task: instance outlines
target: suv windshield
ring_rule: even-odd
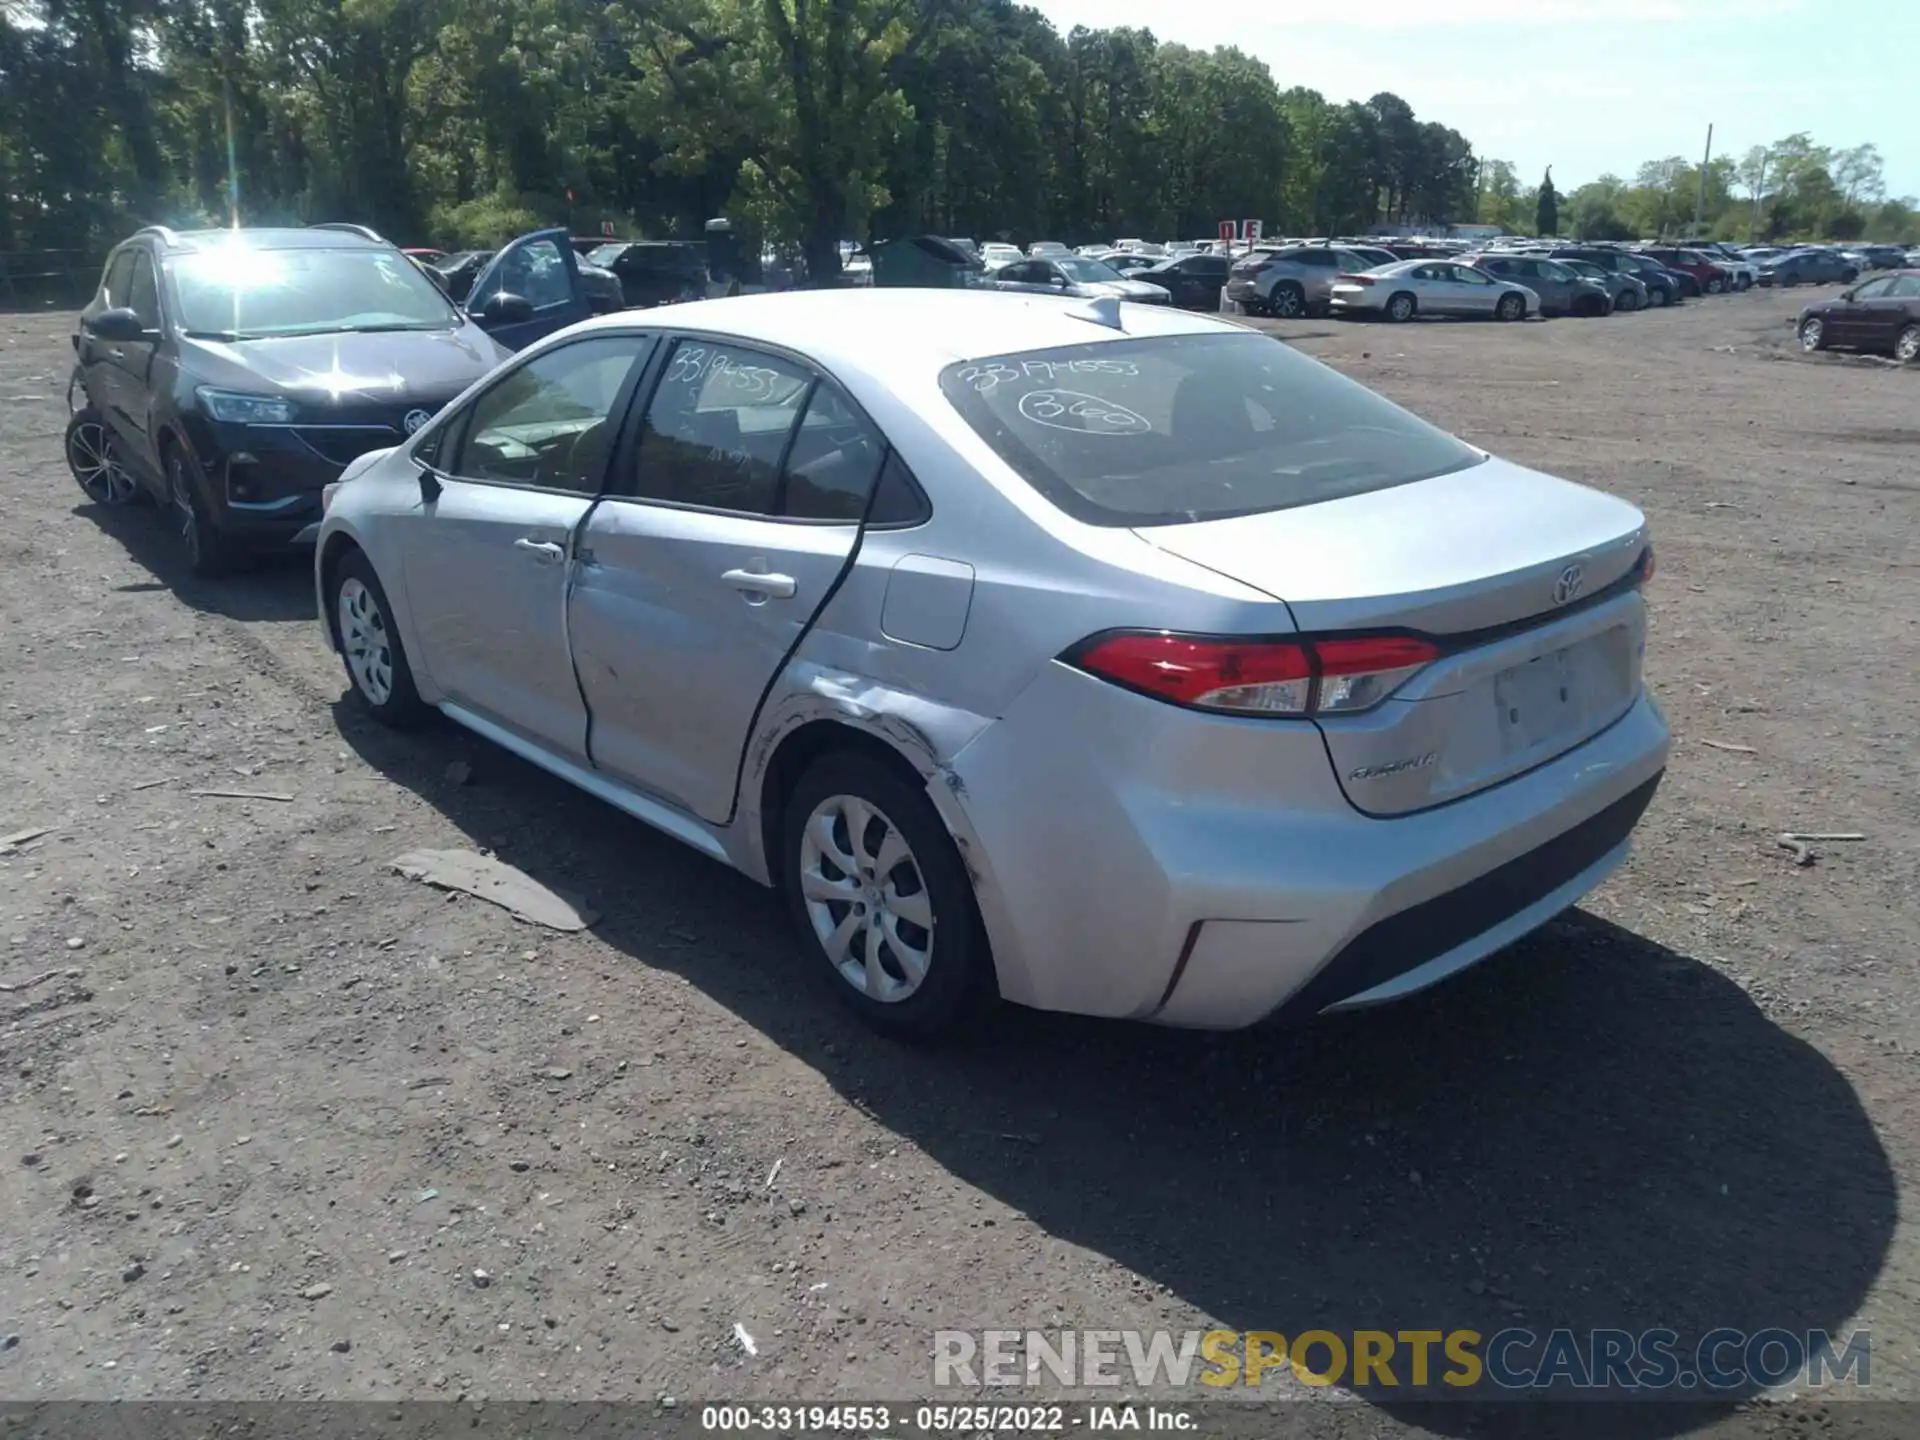
[[[182,327],[188,334],[240,339],[350,331],[453,328],[459,320],[450,303],[410,260],[398,252],[371,248],[266,250],[234,245],[178,256],[169,263]]]
[[[1235,332],[1096,343],[959,362],[941,372],[942,390],[964,419],[1009,466],[1063,511],[1087,523],[1109,527],[1177,523],[1252,514],[1342,498],[1468,468],[1487,457],[1358,384],[1266,336]]]

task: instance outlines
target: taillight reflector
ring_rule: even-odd
[[[1130,689],[1182,706],[1239,714],[1293,716],[1359,712],[1381,702],[1441,653],[1432,643],[1414,636],[1387,635],[1311,640],[1266,641],[1148,632],[1112,632],[1091,638],[1062,658],[1079,669]]]

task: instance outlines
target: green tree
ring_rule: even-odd
[[[1549,165],[1537,190],[1535,205],[1535,233],[1545,238],[1559,235],[1559,195],[1552,182],[1551,169]]]

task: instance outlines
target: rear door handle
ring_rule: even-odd
[[[763,573],[740,569],[726,571],[721,577],[724,582],[744,592],[782,599],[792,598],[797,592],[797,582],[793,577],[775,573]]]
[[[514,540],[515,548],[535,555],[537,563],[551,564],[564,560],[566,552],[564,547],[556,543],[538,541],[529,537],[524,537]]]

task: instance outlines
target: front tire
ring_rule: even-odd
[[[393,728],[410,728],[431,713],[418,694],[391,604],[369,559],[356,547],[334,564],[328,586],[328,604],[345,669],[356,701],[371,717]]]
[[[1816,317],[1810,317],[1801,323],[1798,334],[1802,350],[1807,353],[1814,353],[1825,349],[1827,344],[1822,321]]]
[[[1665,286],[1660,287],[1649,287],[1649,307],[1654,308],[1667,308],[1672,302],[1672,294]]]
[[[188,569],[197,578],[216,578],[230,571],[236,559],[236,549],[231,539],[219,529],[209,512],[202,488],[198,482],[198,466],[177,443],[168,446],[165,459],[169,503],[168,512],[173,522]]]
[[[106,507],[125,506],[138,497],[138,484],[119,461],[113,438],[103,418],[89,405],[71,415],[64,438],[65,457],[71,473],[89,500]]]
[[[1522,320],[1525,315],[1526,307],[1524,297],[1511,293],[1504,296],[1497,302],[1494,314],[1497,320],[1510,323]]]
[[[1895,358],[1903,363],[1912,364],[1920,361],[1920,322],[1905,327],[1897,338],[1894,352]]]
[[[978,1018],[994,997],[990,955],[974,906],[970,880],[943,822],[922,789],[880,758],[841,750],[820,757],[804,772],[784,803],[780,878],[802,949],[819,962],[838,997],[875,1030],[907,1039],[928,1040],[954,1033]]]
[[[1639,309],[1641,303],[1636,293],[1630,290],[1623,290],[1615,300],[1615,310],[1620,313],[1630,313]]]

